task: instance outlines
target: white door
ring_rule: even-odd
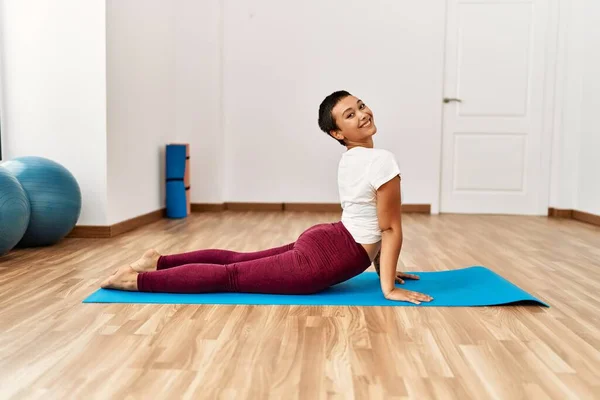
[[[542,143],[545,73],[545,53],[548,42],[548,0],[448,0],[445,77],[441,193],[441,212],[466,213],[541,214],[548,187],[548,166],[543,165]]]

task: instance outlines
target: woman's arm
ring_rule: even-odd
[[[402,231],[401,210],[400,183],[400,177],[397,176],[381,186],[377,191],[377,210],[379,225],[382,232],[382,244],[380,254],[380,278],[382,291],[386,297],[395,289],[395,274],[403,239]]]
[[[375,257],[373,261],[373,264],[376,271],[379,276],[380,276],[380,259],[381,251],[379,251]]]
[[[382,244],[380,253],[379,268],[380,281],[382,291],[385,297],[390,300],[409,301],[417,304],[421,301],[430,301],[432,297],[419,293],[405,290],[395,287],[396,277],[396,269],[403,241],[401,210],[400,177],[397,176],[380,186],[377,192],[377,212],[379,224],[382,234]]]
[[[404,279],[418,280],[421,278],[417,275],[409,274],[401,272],[402,271],[397,271],[396,274],[396,283],[405,284]],[[380,275],[380,258],[381,252],[379,251],[376,255],[373,261],[373,265],[379,277]]]

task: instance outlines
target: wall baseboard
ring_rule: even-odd
[[[75,226],[73,230],[66,236],[70,238],[111,238],[157,221],[165,217],[166,209],[163,208],[119,223],[107,226],[89,226],[81,225]]]
[[[219,212],[227,210],[234,211],[285,211],[308,212],[341,212],[341,205],[334,203],[239,203],[191,203],[191,212]],[[166,210],[164,208],[109,226],[89,226],[81,225],[77,226],[66,236],[70,238],[111,238],[157,221],[165,217]],[[548,217],[571,219],[591,224],[600,227],[600,215],[569,209],[558,209],[550,207],[548,211]],[[402,213],[414,213],[431,214],[431,204],[403,204]]]
[[[69,238],[111,238],[111,226],[93,226],[79,225],[74,227],[72,231],[65,237]]]
[[[166,207],[158,210],[115,224],[111,226],[111,237],[112,237],[128,232],[137,228],[160,220],[165,217],[166,213]]]
[[[233,211],[285,211],[308,212],[342,212],[341,205],[334,203],[239,203],[217,203],[213,204],[201,203],[191,203],[191,212],[221,212],[226,210]],[[166,209],[163,208],[119,223],[107,226],[94,226],[78,225],[66,236],[69,238],[111,238],[157,221],[165,217]],[[404,204],[402,207],[402,213],[416,213],[431,214],[431,205],[427,204]]]
[[[250,203],[234,202],[232,203],[224,203],[224,210],[237,211],[283,211],[283,203]]]
[[[285,211],[308,212],[342,212],[341,205],[336,203],[251,203],[237,202],[233,203],[229,202],[228,203],[214,204],[192,203],[191,207],[193,212],[212,211],[222,211],[226,210],[235,211]],[[431,204],[404,204],[401,209],[405,213],[420,213],[431,214]]]
[[[403,204],[402,208],[402,212],[405,213],[416,213],[427,214],[431,214],[431,205],[429,204]]]
[[[572,217],[575,220],[591,224],[596,226],[600,226],[600,215],[597,215],[589,213],[576,210],[573,210]]]
[[[341,204],[329,203],[283,203],[282,206],[283,211],[309,212],[342,212]]]
[[[572,218],[573,210],[567,209],[560,209],[552,208],[552,207],[548,209],[548,215],[549,217],[562,218],[566,218],[568,219]]]
[[[213,204],[197,203],[191,203],[191,212],[218,212],[223,211],[226,209],[224,203]]]
[[[600,226],[600,215],[597,215],[581,211],[569,209],[564,209],[548,208],[548,216],[558,218],[573,219],[582,222],[588,223],[596,226]]]

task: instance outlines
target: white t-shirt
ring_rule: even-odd
[[[378,188],[396,176],[400,174],[399,168],[394,155],[387,150],[361,147],[354,147],[343,154],[338,166],[338,185],[341,204],[343,211],[341,221],[351,234],[357,243],[365,244],[378,243],[381,239],[381,230],[378,222],[376,204],[376,192]]]

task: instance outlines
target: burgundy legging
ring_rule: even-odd
[[[355,242],[341,222],[316,225],[303,232],[294,243],[262,251],[246,253],[214,249],[193,251],[185,253],[160,257],[157,271],[143,272],[138,275],[138,290],[145,292],[195,293],[222,292],[235,292],[281,294],[306,294],[318,292],[349,279],[361,273],[370,266],[371,261],[367,253],[361,245]]]

